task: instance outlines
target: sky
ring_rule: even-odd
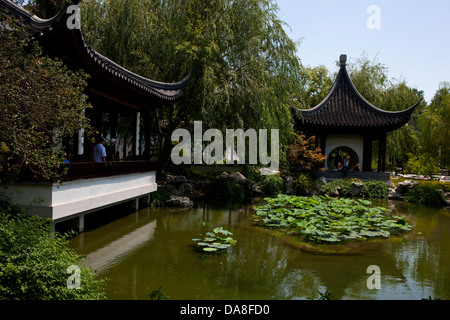
[[[298,54],[303,65],[314,67],[320,65],[326,66],[332,73],[337,71],[336,62],[341,54],[346,54],[350,62],[359,58],[365,53],[370,60],[376,60],[388,68],[389,78],[404,79],[409,86],[424,91],[426,101],[430,102],[442,81],[450,81],[450,0],[430,0],[426,1],[408,0],[317,0],[312,1],[298,0],[277,0],[280,19],[288,24],[285,29],[289,37],[295,41],[300,40]]]

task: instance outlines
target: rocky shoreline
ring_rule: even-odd
[[[242,192],[247,196],[254,197],[266,195],[255,182],[248,179],[240,172],[232,173],[225,172],[215,177],[206,177],[189,179],[182,175],[163,175],[158,183],[158,188],[164,188],[170,195],[170,199],[165,201],[166,206],[170,207],[187,208],[192,208],[195,200],[201,199],[206,197],[210,198],[215,196],[222,199],[224,195],[216,194],[218,186],[231,181],[237,184]],[[388,199],[392,200],[403,201],[406,194],[412,189],[419,184],[418,181],[406,180],[394,185],[390,180],[386,183],[389,187],[389,192]],[[356,197],[362,195],[364,188],[364,183],[360,182],[351,182],[351,195]],[[290,176],[283,176],[284,185],[286,194],[293,194],[293,178]],[[450,192],[446,192],[440,190],[446,202],[445,209],[450,210]],[[331,196],[341,196],[340,191],[338,187],[327,195]],[[323,185],[328,183],[326,179],[322,177],[318,182]],[[311,192],[310,196],[318,193]]]

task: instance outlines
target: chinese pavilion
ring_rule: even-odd
[[[130,71],[92,49],[87,42],[78,21],[74,20],[74,7],[78,12],[77,1],[73,1],[72,7],[68,4],[57,14],[49,19],[41,19],[9,0],[0,0],[0,13],[16,17],[23,24],[29,27],[30,36],[39,42],[45,54],[58,58],[71,70],[82,70],[89,75],[85,96],[89,101],[93,108],[84,111],[93,126],[104,138],[117,139],[120,122],[125,120],[133,123],[130,129],[131,142],[125,141],[122,156],[132,161],[119,161],[111,163],[93,163],[91,157],[93,145],[82,130],[64,145],[66,152],[71,154],[69,169],[62,183],[24,181],[12,186],[12,200],[19,205],[28,206],[35,197],[41,197],[42,203],[33,206],[32,213],[45,217],[50,217],[53,221],[52,227],[59,223],[76,221],[80,232],[84,230],[85,218],[98,211],[123,203],[129,203],[133,209],[138,209],[141,202],[148,206],[150,202],[150,194],[157,190],[156,175],[155,169],[158,164],[158,157],[152,157],[152,148],[156,143],[160,125],[156,109],[173,104],[182,96],[189,79],[189,74],[181,81],[173,83],[160,82],[143,77]],[[17,188],[23,192],[13,192]]]
[[[308,136],[315,136],[323,153],[329,160],[335,150],[342,148],[353,151],[353,170],[368,172],[372,171],[372,143],[378,139],[378,172],[384,172],[386,168],[385,162],[386,154],[386,134],[400,128],[409,122],[412,114],[420,102],[406,110],[397,112],[386,111],[378,108],[367,101],[357,90],[353,84],[346,69],[347,55],[340,55],[340,68],[334,83],[325,99],[316,106],[310,109],[304,110],[293,109],[294,118],[296,130]],[[328,159],[325,164],[326,170],[332,170],[334,166]]]

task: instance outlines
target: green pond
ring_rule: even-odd
[[[400,300],[429,298],[450,299],[450,211],[423,207],[399,202],[381,201],[376,203],[390,208],[395,215],[408,216],[407,221],[413,225],[413,231],[401,236],[352,244],[350,254],[321,254],[304,250],[288,238],[272,234],[266,229],[254,226],[253,206],[263,203],[261,199],[256,199],[249,203],[237,205],[230,204],[226,205],[199,203],[193,209],[185,210],[163,208],[159,209],[147,208],[134,213],[118,215],[111,208],[111,215],[117,215],[116,220],[96,227],[71,239],[71,247],[86,256],[85,264],[98,271],[100,277],[109,279],[107,289],[108,299],[148,300],[151,292],[162,287],[162,292],[172,300],[283,300],[319,298],[319,292],[331,291],[332,299],[371,299]],[[218,255],[203,254],[195,249],[193,239],[216,227],[221,227],[232,232],[232,237],[238,242],[227,253]],[[373,273],[367,273],[368,266],[378,265],[380,272],[380,289],[369,289],[366,282]],[[209,222],[210,228],[204,226],[202,222]]]

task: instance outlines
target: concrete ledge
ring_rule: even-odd
[[[31,213],[44,217],[48,217],[57,222],[73,217],[78,214],[83,214],[95,211],[148,195],[157,190],[156,176],[156,172],[145,172],[132,174],[66,182],[60,184],[24,182],[18,183],[8,187],[3,193],[11,197],[12,201],[24,207],[29,206],[32,201],[42,200],[32,207]]]
[[[348,174],[348,179],[355,178],[359,179],[363,181],[378,180],[385,182],[389,181],[390,179],[390,173],[380,172],[373,172],[349,171]],[[324,171],[326,172],[321,172],[317,174],[317,178],[324,177],[329,181],[340,179],[342,179],[342,173],[338,171]]]

